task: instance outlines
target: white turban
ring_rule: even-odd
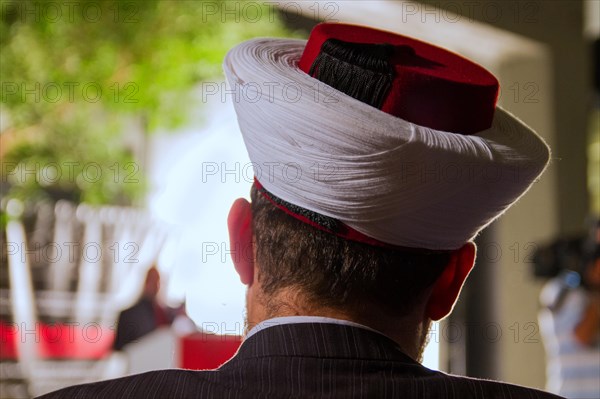
[[[224,61],[224,69],[232,90],[239,123],[258,181],[272,194],[290,203],[338,220],[363,234],[385,243],[405,247],[439,250],[450,250],[459,248],[500,215],[524,193],[545,168],[549,159],[549,148],[536,133],[515,117],[498,107],[491,127],[474,135],[464,135],[435,130],[414,124],[376,109],[338,91],[303,72],[297,65],[306,41],[284,39],[255,39],[243,43],[230,50]]]

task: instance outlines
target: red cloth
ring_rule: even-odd
[[[182,338],[180,347],[181,353],[181,367],[186,369],[203,370],[215,369],[230,359],[237,351],[242,341],[242,336],[226,335],[220,335],[198,332]]]
[[[18,343],[25,340],[33,342],[37,345],[37,355],[41,358],[66,359],[101,359],[109,353],[114,339],[114,330],[108,326],[101,326],[96,323],[90,323],[83,325],[64,323],[47,324],[38,322],[34,328],[22,330],[18,324],[14,323],[0,322],[0,359],[18,359]]]
[[[473,134],[491,127],[499,91],[499,83],[491,73],[479,65],[459,55],[425,42],[397,34],[353,25],[325,23],[316,26],[311,33],[304,51],[298,65],[300,69],[307,73],[325,41],[332,38],[355,43],[385,43],[400,46],[391,60],[395,71],[395,76],[392,87],[385,100],[381,110],[416,124],[438,130],[466,134]]]

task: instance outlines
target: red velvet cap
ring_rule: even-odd
[[[500,85],[496,78],[484,68],[456,54],[430,44],[397,34],[359,26],[334,23],[324,23],[316,26],[312,31],[299,63],[299,68],[308,73],[324,42],[329,39],[338,39],[346,42],[379,44],[388,43],[397,47],[390,61],[395,71],[392,87],[384,101],[382,111],[416,124],[438,130],[464,134],[473,134],[491,127]]]

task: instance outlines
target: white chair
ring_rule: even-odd
[[[9,220],[6,230],[6,240],[8,247],[8,269],[10,289],[0,301],[11,312],[13,324],[21,330],[15,340],[18,359],[16,367],[27,387],[29,395],[36,396],[65,386],[120,376],[127,372],[127,364],[132,362],[120,356],[110,356],[110,350],[102,359],[86,359],[75,353],[73,358],[50,359],[42,355],[47,340],[40,319],[53,321],[68,322],[75,337],[70,343],[74,345],[85,344],[77,334],[82,334],[81,326],[98,326],[101,334],[112,334],[119,311],[133,302],[143,282],[148,269],[156,258],[166,236],[163,230],[155,225],[144,213],[136,209],[120,207],[106,207],[94,208],[87,205],[75,206],[63,201],[56,203],[52,245],[43,249],[47,279],[44,291],[34,291],[30,259],[32,252],[25,250],[28,241],[24,227],[20,219],[24,207],[18,200],[9,200],[6,207]],[[3,383],[0,386],[1,397],[21,397],[23,392]],[[76,280],[76,292],[69,291],[72,280]],[[0,372],[5,372],[10,364],[5,361]],[[79,238],[77,231],[83,231]]]

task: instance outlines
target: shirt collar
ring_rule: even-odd
[[[277,317],[265,320],[256,325],[246,334],[245,339],[247,339],[258,332],[267,328],[279,325],[287,324],[308,323],[324,323],[351,326],[368,330],[380,334],[385,335],[380,332],[367,326],[354,322],[346,320],[334,318],[317,316],[286,316],[284,317]]]

